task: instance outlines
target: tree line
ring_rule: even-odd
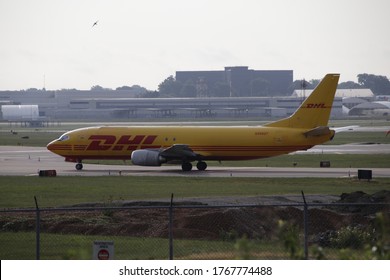
[[[138,96],[146,98],[171,97],[177,97],[181,98],[188,97],[221,97],[238,96],[234,89],[226,82],[219,81],[212,85],[208,85],[204,82],[194,81],[190,80],[184,83],[178,81],[171,75],[158,85],[158,91],[152,91],[138,85],[117,87],[114,91],[126,90],[130,90],[138,92]],[[338,89],[355,89],[368,88],[376,95],[390,95],[390,80],[385,76],[364,73],[357,75],[358,82],[349,81],[338,84]],[[258,78],[251,81],[248,87],[250,89],[246,95],[238,95],[241,96],[275,96],[271,83],[263,78]],[[314,79],[308,80],[303,79],[294,81],[289,88],[290,95],[294,90],[307,89],[314,89],[320,81],[320,79]],[[100,91],[113,92],[114,90],[97,85],[93,85],[90,90],[93,91]],[[32,92],[46,91],[45,89],[30,88],[25,91]],[[75,89],[63,89],[60,91],[78,91]]]
[[[208,86],[206,90],[208,94],[204,94],[205,90],[203,85],[193,81],[189,81],[182,83],[176,80],[173,76],[170,76],[158,85],[158,91],[149,91],[145,93],[144,97],[197,97],[201,96],[216,97],[225,97],[232,96],[232,89],[228,83],[218,82],[211,86]],[[338,89],[357,89],[366,88],[371,89],[375,95],[390,95],[390,80],[385,76],[364,73],[357,75],[358,82],[349,81],[338,84]],[[246,96],[270,96],[270,84],[266,79],[261,78],[251,81],[249,88],[251,89]],[[314,89],[320,81],[320,79],[313,79],[308,81],[304,80],[295,80],[292,84],[289,89],[291,93],[295,90],[304,89]]]

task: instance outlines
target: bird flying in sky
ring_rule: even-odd
[[[98,21],[97,21],[93,23],[92,28],[98,24]]]

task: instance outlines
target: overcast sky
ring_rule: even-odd
[[[226,66],[245,66],[257,70],[294,70],[294,79],[319,79],[329,72],[341,73],[340,81],[357,80],[357,75],[363,73],[390,76],[390,1],[384,0],[197,0],[0,0],[0,90],[14,90],[32,88],[43,88],[45,82],[46,89],[58,89],[67,88],[88,89],[95,85],[111,88],[137,84],[153,90],[166,78],[179,70],[222,70]]]

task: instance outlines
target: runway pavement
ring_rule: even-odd
[[[84,169],[76,172],[74,163],[65,162],[63,158],[50,152],[45,147],[0,146],[0,176],[14,175],[15,176],[37,176],[40,170],[56,170],[58,176],[168,176],[189,176],[212,177],[319,177],[350,177],[357,176],[358,168],[301,168],[297,167],[285,168],[259,167],[217,167],[211,166],[205,171],[200,171],[194,170],[190,172],[182,172],[180,166],[165,165],[160,167],[147,167],[127,165],[106,165],[84,164]],[[386,153],[390,153],[390,145],[385,145],[332,145],[318,146],[304,153],[376,153],[381,154]],[[390,177],[390,168],[371,168],[374,177]]]
[[[299,151],[295,153],[302,154],[358,154],[390,154],[390,144],[378,144],[372,143],[370,144],[356,144],[334,145],[318,145],[306,151]],[[390,165],[390,158],[389,163]]]

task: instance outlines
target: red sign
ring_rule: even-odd
[[[110,260],[114,259],[114,242],[112,241],[94,241],[93,244],[93,254],[92,258],[95,260]]]
[[[108,260],[109,258],[109,251],[105,249],[101,249],[98,253],[98,259],[101,260]]]

